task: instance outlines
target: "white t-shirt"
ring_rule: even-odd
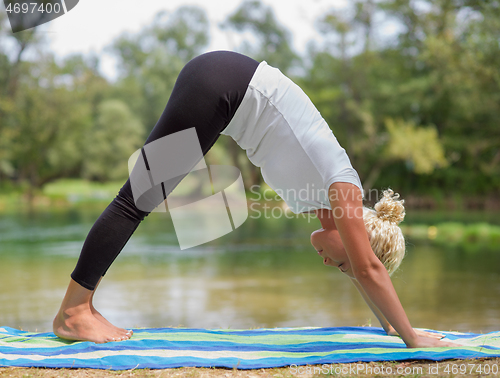
[[[279,70],[270,66],[264,60],[259,65],[250,83],[242,101],[229,125],[220,133],[232,137],[246,152],[248,157],[253,164],[261,168],[261,172],[265,182],[283,199],[295,214],[321,208],[331,208],[328,198],[328,189],[333,182],[346,182],[354,184],[362,190],[362,186],[358,175],[352,166],[348,156],[335,137],[326,122],[305,93]]]

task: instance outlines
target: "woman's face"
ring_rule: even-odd
[[[320,229],[315,231],[311,235],[311,243],[318,253],[323,259],[323,263],[328,266],[338,267],[341,272],[351,277],[354,277],[349,259],[342,243],[338,230],[330,229]]]

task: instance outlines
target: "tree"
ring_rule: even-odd
[[[53,54],[40,52],[36,63],[29,61],[23,62],[25,72],[20,78],[15,96],[9,99],[11,105],[7,110],[7,122],[3,123],[1,143],[6,147],[3,156],[4,174],[19,186],[26,189],[31,199],[35,191],[50,181],[63,177],[80,176],[85,145],[84,141],[90,130],[95,114],[94,109],[109,89],[109,84],[97,73],[98,59],[91,57],[87,59],[80,55],[75,55],[68,58],[61,64],[56,63]]]
[[[444,150],[441,142],[439,141],[437,131],[434,127],[418,127],[412,122],[406,122],[402,120],[394,120],[389,118],[385,122],[389,137],[385,152],[389,159],[400,159],[407,163],[414,172],[418,174],[428,174],[433,172],[436,167],[446,167],[448,163],[444,155]]]
[[[120,77],[115,87],[114,98],[122,100],[145,127],[146,135],[153,129],[167,102],[179,73],[184,65],[195,56],[200,54],[208,42],[209,27],[205,12],[201,9],[196,7],[181,7],[171,14],[161,12],[155,16],[152,25],[135,35],[121,35],[108,49],[117,56],[119,60]]]
[[[500,64],[499,30],[500,26],[500,3],[496,0],[489,1],[445,0],[420,2],[419,12],[414,1],[403,0],[383,1],[381,6],[407,27],[400,36],[398,49],[401,61],[392,95],[388,92],[383,101],[379,102],[378,110],[392,116],[406,114],[405,118],[414,120],[420,124],[434,124],[442,138],[447,155],[451,158],[449,168],[431,176],[435,182],[452,190],[459,188],[464,193],[482,194],[500,190],[500,184],[498,168],[500,139],[498,124],[500,120],[499,111],[500,82],[497,68]],[[389,114],[387,104],[392,104]]]
[[[325,38],[323,46],[310,48],[313,65],[302,82],[305,89],[330,125],[341,143],[348,151],[366,186],[394,186],[407,191],[426,192],[431,187],[443,187],[450,191],[459,188],[465,193],[486,193],[500,190],[498,164],[500,160],[499,113],[500,80],[497,68],[500,64],[498,36],[500,13],[499,1],[474,1],[446,0],[432,1],[390,0],[375,2],[367,0],[355,2],[352,12],[329,12],[319,20],[318,25]],[[381,12],[402,26],[396,39],[381,40],[376,45],[370,40],[373,15]],[[428,169],[422,169],[420,158],[428,159]],[[402,146],[400,151],[396,152],[395,145]]]
[[[11,116],[13,125],[8,125],[5,131],[8,136],[9,154],[9,160],[14,170],[14,178],[19,184],[27,183],[30,195],[34,194],[33,189],[42,187],[45,183],[73,172],[78,168],[81,157],[81,140],[90,123],[90,113],[89,104],[81,99],[78,94],[63,84],[57,83],[57,68],[52,56],[46,56],[43,60],[31,65],[30,76],[23,76],[18,92],[15,98],[15,107]]]
[[[242,52],[250,56],[259,61],[266,60],[269,64],[279,68],[285,73],[291,69],[294,65],[300,64],[300,58],[292,49],[292,41],[290,32],[284,27],[278,23],[271,7],[266,6],[257,0],[247,0],[241,3],[240,7],[221,24],[221,28],[234,30],[240,33],[250,31],[257,39],[257,43],[251,43],[247,39],[241,48]]]
[[[286,73],[292,69],[300,66],[301,62],[300,57],[293,51],[291,33],[283,26],[279,24],[271,7],[265,5],[257,0],[247,0],[242,2],[238,9],[221,24],[222,29],[234,31],[239,33],[250,32],[253,38],[244,40],[240,47],[234,48],[258,61],[265,61],[271,65],[279,68],[282,72]],[[215,149],[221,146],[229,151],[233,164],[239,167],[248,186],[260,185],[262,181],[260,170],[249,162],[244,151],[240,149],[234,141],[225,138],[216,144]]]
[[[143,142],[143,127],[136,117],[134,117],[127,105],[120,100],[108,99],[100,103],[98,107],[98,114],[97,119],[93,126],[86,134],[84,140],[83,153],[82,172],[83,176],[89,179],[102,181],[122,179],[128,177],[128,159],[133,152],[142,146]]]
[[[6,13],[0,13],[0,185],[5,178],[10,176],[14,173],[14,169],[10,160],[10,152],[9,143],[11,136],[11,131],[7,128],[13,126],[13,120],[12,116],[15,111],[15,104],[14,99],[18,90],[20,80],[26,72],[27,67],[23,61],[23,57],[28,49],[41,43],[41,38],[34,29],[14,34],[10,33]],[[14,46],[14,50],[8,49],[9,44]]]
[[[201,8],[184,6],[179,8],[171,16],[164,12],[160,12],[156,17],[151,32],[156,38],[160,45],[162,44],[166,46],[170,54],[180,57],[185,63],[201,53],[201,50],[209,43],[209,25],[207,17],[205,13]]]

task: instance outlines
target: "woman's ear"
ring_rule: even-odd
[[[313,247],[317,250],[318,250],[319,246],[316,240],[317,238],[317,234],[322,231],[320,230],[316,230],[311,233],[310,241]]]

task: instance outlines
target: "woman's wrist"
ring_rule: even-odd
[[[394,335],[399,335],[395,329],[389,324],[389,325],[383,327],[387,334],[387,335],[396,336]]]
[[[413,329],[412,330],[411,335],[409,335],[405,337],[401,337],[405,343],[407,347],[412,348],[417,347],[418,345],[419,336],[417,335]]]

